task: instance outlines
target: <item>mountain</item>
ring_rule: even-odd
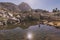
[[[14,4],[9,2],[0,2],[0,8],[5,9],[3,10],[7,9],[7,11],[17,12],[21,11],[20,10],[17,5]]]
[[[48,12],[48,11],[40,9],[32,9],[27,3],[23,2],[21,4],[17,5],[13,3],[7,2],[0,2],[0,9],[7,10],[5,11],[11,12],[15,12],[20,13],[22,10],[22,12],[26,11],[30,12],[28,11],[40,12]]]
[[[31,11],[32,8],[27,4],[27,3],[23,2],[22,3],[18,5],[19,9],[22,11]]]

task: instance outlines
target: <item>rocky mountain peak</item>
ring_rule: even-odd
[[[21,11],[30,11],[31,9],[31,8],[27,3],[23,2],[20,4],[19,3],[19,7],[18,5],[19,9],[21,9]]]

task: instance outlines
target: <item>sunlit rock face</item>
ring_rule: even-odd
[[[22,10],[20,11],[31,11],[31,8],[27,3],[23,2],[17,7],[20,7],[18,8]]]

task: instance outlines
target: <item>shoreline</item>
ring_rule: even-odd
[[[16,27],[20,27],[24,29],[28,28],[29,26],[38,25],[42,24],[43,25],[47,25],[52,26],[56,28],[59,28],[60,30],[60,26],[57,26],[52,23],[54,22],[42,22],[36,21],[32,21],[30,22],[24,22],[17,24],[12,24],[4,25],[0,26],[0,29],[12,29]]]

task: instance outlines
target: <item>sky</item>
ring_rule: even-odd
[[[52,9],[56,8],[60,9],[60,0],[0,0],[0,2],[11,2],[18,5],[22,2],[24,2],[28,3],[31,7],[31,8],[36,9],[41,9],[45,10],[52,11]]]

